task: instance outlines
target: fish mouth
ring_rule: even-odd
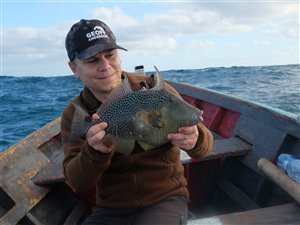
[[[192,118],[195,122],[195,123],[202,122],[203,121],[202,114],[203,116],[203,111],[199,110],[198,111],[198,112],[194,114]]]

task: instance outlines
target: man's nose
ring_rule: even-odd
[[[98,64],[98,68],[100,71],[107,70],[109,67],[109,61],[107,59],[103,58],[104,59],[99,60]]]

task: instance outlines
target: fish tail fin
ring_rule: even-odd
[[[93,125],[93,121],[91,117],[82,107],[77,104],[73,102],[71,103],[74,107],[74,113],[72,122],[71,127],[70,135],[69,139],[70,141],[74,141],[79,139],[83,137],[86,133],[89,128]]]

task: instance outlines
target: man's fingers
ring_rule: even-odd
[[[92,119],[95,120],[96,120],[100,119],[100,116],[96,113],[95,112],[92,116]]]
[[[96,135],[100,132],[103,131],[103,133],[106,127],[107,129],[107,124],[106,122],[102,122],[100,123],[95,125],[91,127],[88,131],[86,135],[87,138],[90,138]]]
[[[178,129],[178,132],[184,134],[192,134],[196,132],[197,132],[197,126],[190,126],[188,127],[182,127]]]

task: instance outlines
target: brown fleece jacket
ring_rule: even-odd
[[[73,142],[69,141],[70,129],[73,117],[74,109],[73,105],[69,104],[64,111],[62,116],[61,129],[65,158],[63,162],[64,172],[67,182],[78,192],[85,192],[95,185],[97,190],[96,203],[103,206],[117,208],[138,208],[151,205],[172,196],[184,196],[189,197],[187,187],[187,182],[184,176],[184,168],[180,161],[180,149],[169,143],[155,149],[146,152],[136,143],[133,153],[128,157],[118,152],[114,152],[107,154],[103,154],[95,150],[89,145],[85,139],[81,139]],[[202,123],[198,123],[199,137],[195,148],[186,152],[192,157],[200,158],[209,154],[212,149],[213,138],[209,130]],[[88,111],[91,116],[101,104],[86,87],[74,101]],[[127,77],[134,90],[139,90],[142,81],[148,88],[152,87],[154,83],[153,78],[124,72],[123,75]],[[179,95],[170,85],[166,84],[167,90]]]

